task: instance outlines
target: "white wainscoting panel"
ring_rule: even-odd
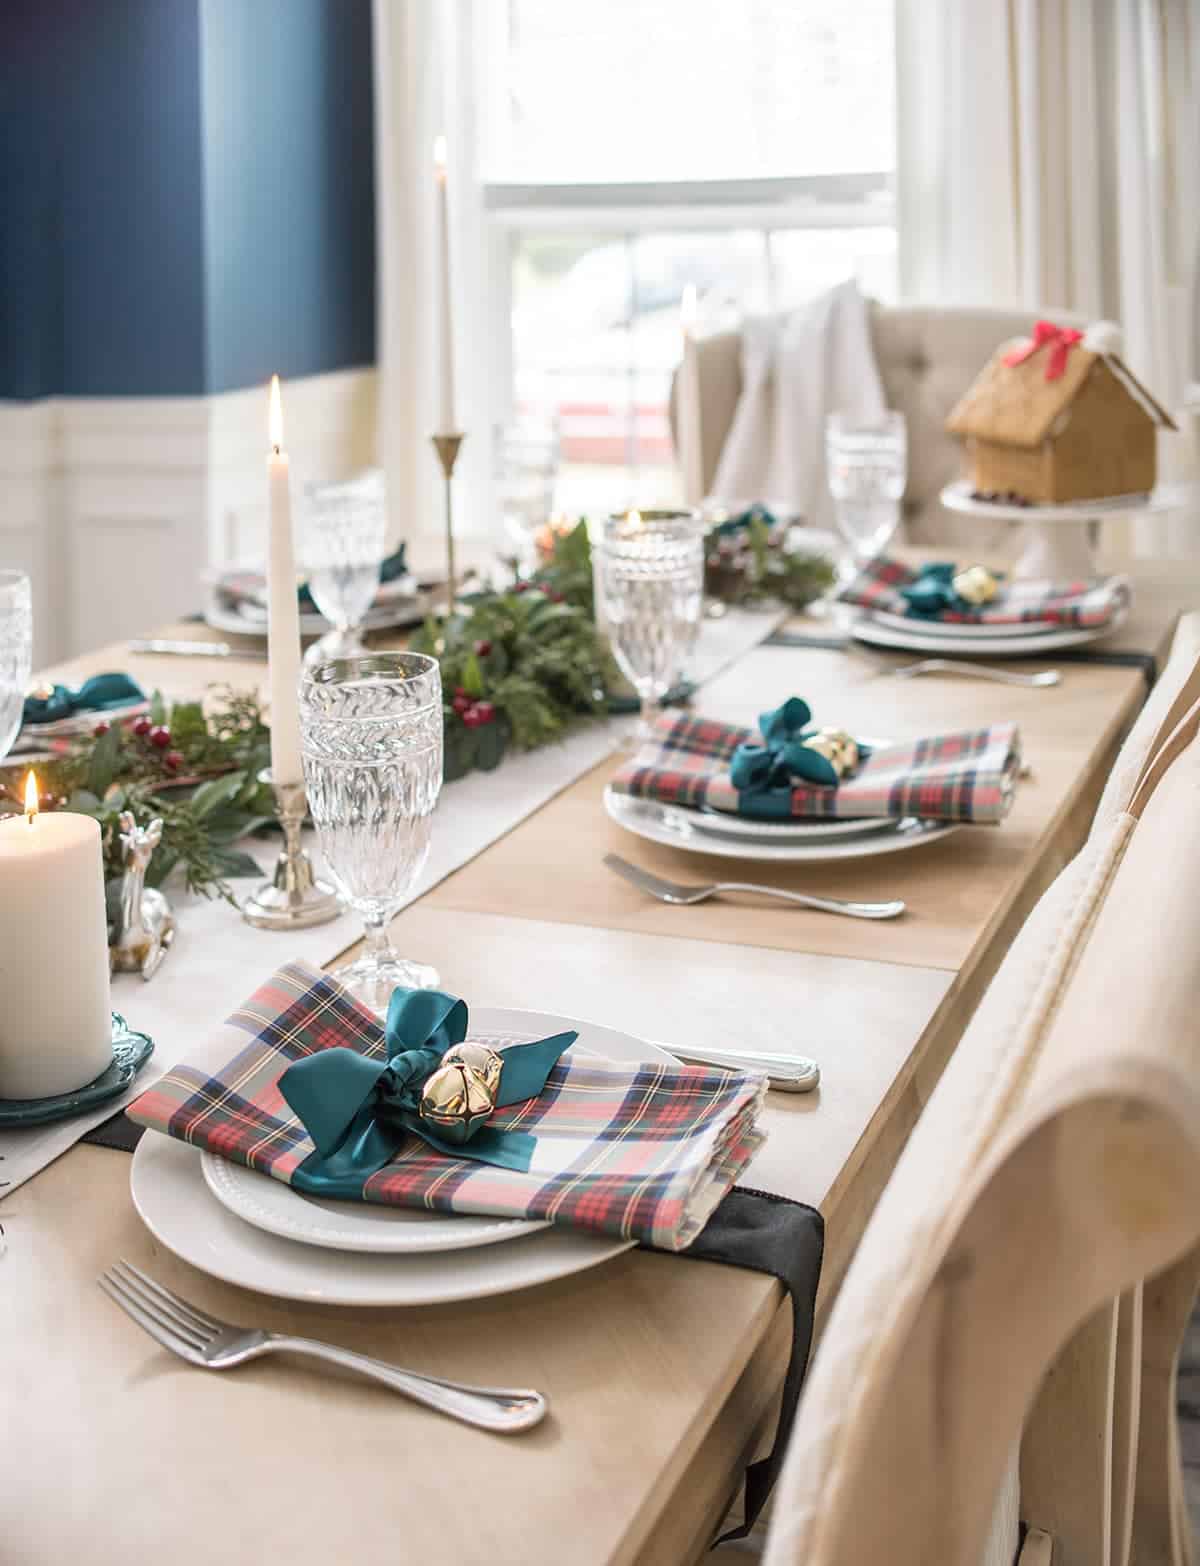
[[[258,387],[202,398],[57,398],[27,403],[0,402],[0,565],[29,569],[34,580],[36,661],[40,665],[103,643],[134,636],[203,607],[205,568],[262,557],[266,512],[266,389]],[[360,368],[284,383],[285,443],[291,455],[294,486],[308,478],[340,478],[375,462],[375,370]]]

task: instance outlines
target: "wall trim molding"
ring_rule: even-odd
[[[266,518],[264,388],[256,387],[204,397],[140,398],[57,397],[28,402],[0,401],[0,564],[30,570],[35,594],[35,660],[41,664],[141,632],[202,607],[204,569],[260,553]],[[375,462],[376,370],[369,366],[296,379],[284,387],[285,439],[293,455],[293,482],[307,477],[340,477]]]

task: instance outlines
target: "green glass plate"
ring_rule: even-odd
[[[96,1079],[73,1091],[34,1100],[0,1099],[0,1128],[34,1126],[81,1114],[118,1096],[124,1091],[153,1052],[154,1043],[148,1035],[131,1030],[119,1014],[112,1013],[113,1061]]]

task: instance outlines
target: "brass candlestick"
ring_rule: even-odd
[[[259,781],[271,785],[275,794],[277,813],[284,836],[284,846],[278,857],[272,880],[262,884],[243,906],[243,916],[248,923],[259,928],[282,930],[305,928],[335,919],[343,910],[334,888],[316,878],[310,858],[301,845],[301,829],[307,810],[305,786],[302,782],[286,784],[275,783],[268,768],[259,773]]]
[[[453,613],[456,599],[457,583],[453,522],[452,477],[460,448],[465,437],[463,433],[433,434],[432,439],[444,477],[447,574],[447,613]]]

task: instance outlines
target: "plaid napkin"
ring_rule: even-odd
[[[414,1135],[407,1138],[392,1161],[366,1180],[361,1197],[366,1201],[443,1211],[538,1219],[628,1237],[672,1252],[688,1247],[765,1139],[755,1123],[766,1091],[765,1077],[651,1062],[634,1066],[570,1052],[552,1069],[543,1094],[495,1113],[490,1125],[532,1133],[537,1144],[528,1173],[436,1153]],[[212,1074],[184,1064],[164,1075],[128,1107],[131,1119],[291,1184],[316,1149],[278,1090],[278,1079],[289,1064],[340,1044],[377,1060],[386,1057],[383,1027],[333,979],[295,961],[284,966],[228,1019],[217,1042],[223,1065]],[[518,1039],[485,1037],[473,1029],[469,1036],[499,1048]]]
[[[1098,628],[1107,624],[1131,599],[1130,583],[1124,575],[1098,579],[1081,579],[1059,582],[1020,579],[1002,583],[995,599],[987,605],[944,612],[935,618],[943,623],[1015,625],[1037,622],[1069,627]],[[883,555],[868,563],[838,596],[840,600],[870,610],[908,616],[916,621],[924,617],[912,616],[901,590],[916,581],[919,570]]]
[[[760,742],[756,731],[695,716],[659,716],[653,736],[611,780],[615,792],[669,804],[712,809],[763,819],[912,817],[991,824],[1004,818],[1011,807],[1020,761],[1019,735],[1015,725],[1008,723],[878,747],[867,756],[854,775],[832,787],[800,782],[763,792],[738,792],[729,777],[729,761],[739,744]]]

